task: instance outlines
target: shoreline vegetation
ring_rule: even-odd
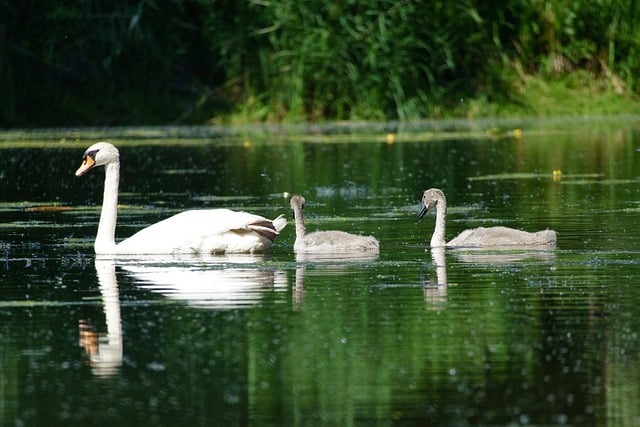
[[[524,1],[514,0],[501,2],[380,0],[321,2],[302,0],[275,2],[262,0],[236,1],[173,0],[169,1],[110,2],[94,0],[75,2],[29,0],[0,4],[0,11],[6,18],[0,26],[0,128],[161,126],[166,125],[229,125],[349,122],[415,122],[438,119],[527,118],[629,115],[640,113],[640,6],[633,0]]]
[[[449,140],[497,140],[548,137],[563,138],[578,134],[590,134],[594,132],[616,133],[633,131],[639,122],[640,114],[615,114],[611,115],[570,115],[550,117],[513,117],[428,119],[411,121],[350,121],[310,123],[276,123],[183,125],[79,127],[22,128],[0,129],[0,148],[42,147],[83,148],[88,141],[117,140],[119,146],[162,145],[198,146],[204,144],[228,145],[233,146],[241,145],[248,150],[261,146],[294,143],[361,143],[378,142],[390,145],[405,142],[426,142]]]

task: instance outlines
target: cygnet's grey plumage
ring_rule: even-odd
[[[313,252],[318,253],[341,252],[379,252],[379,243],[374,237],[351,234],[346,232],[333,230],[329,231],[319,231],[308,234],[306,233],[303,216],[303,212],[305,201],[304,197],[297,195],[293,195],[290,200],[290,204],[294,214],[296,233],[296,239],[294,245],[294,252]]]
[[[481,227],[464,231],[447,243],[445,239],[447,199],[441,189],[432,188],[425,191],[422,198],[422,208],[418,216],[420,220],[430,208],[436,208],[436,222],[435,229],[430,242],[431,247],[438,247],[443,246],[454,247],[555,247],[557,238],[555,231],[547,229],[533,233],[501,226],[491,227]]]

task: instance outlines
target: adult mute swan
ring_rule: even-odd
[[[105,166],[105,180],[103,201],[99,224],[94,246],[96,255],[139,255],[249,253],[261,252],[270,247],[276,237],[288,222],[282,215],[272,220],[250,213],[223,209],[193,210],[184,211],[141,230],[116,245],[115,240],[119,178],[119,153],[116,147],[106,142],[98,142],[87,149],[84,154],[82,163],[74,175],[80,176],[97,166]]]
[[[355,252],[359,251],[364,252],[373,252],[377,253],[379,250],[379,243],[374,237],[351,234],[343,231],[317,231],[306,235],[303,214],[303,210],[305,202],[304,197],[297,195],[293,195],[290,200],[291,209],[293,209],[296,229],[296,239],[294,245],[294,252],[299,253],[340,253]]]
[[[466,230],[447,243],[445,237],[447,204],[445,195],[440,189],[432,188],[424,191],[422,199],[422,207],[418,215],[418,219],[422,218],[428,210],[435,207],[436,211],[436,222],[435,229],[430,242],[430,247],[524,247],[554,247],[556,243],[556,232],[548,229],[532,233],[500,226],[486,228],[482,227]]]

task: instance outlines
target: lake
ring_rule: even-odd
[[[640,264],[640,124],[635,116],[538,121],[440,122],[239,128],[54,129],[0,132],[0,416],[2,425],[305,425],[640,425]],[[75,178],[85,148],[104,138],[120,148],[121,170],[117,238],[124,238],[147,225],[185,209],[228,207],[273,218],[283,213],[290,221],[267,254],[188,257],[152,257],[114,260],[94,256],[93,245],[102,199],[104,172],[101,168]],[[551,250],[430,250],[435,215],[417,219],[423,190],[440,187],[448,198],[447,240],[470,227],[501,225],[532,231],[549,228],[558,231],[558,247]],[[296,257],[292,250],[295,234],[288,198],[292,194],[304,194],[307,231],[335,229],[376,236],[382,245],[379,256]]]

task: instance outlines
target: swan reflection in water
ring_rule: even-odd
[[[246,307],[256,304],[270,291],[286,291],[288,284],[285,272],[264,265],[265,255],[238,254],[201,258],[177,259],[169,263],[154,257],[121,262],[119,266],[135,280],[138,287],[159,293],[168,298],[185,302],[191,306],[200,308],[229,309]]]
[[[541,248],[531,248],[523,250],[519,250],[500,248],[489,250],[485,248],[468,248],[464,249],[449,249],[456,259],[465,264],[473,264],[480,267],[497,266],[507,266],[520,263],[524,261],[530,261],[544,263],[552,263],[555,259],[555,252],[551,250],[545,250]],[[423,288],[425,301],[430,308],[438,308],[443,306],[447,302],[448,281],[447,274],[446,253],[447,249],[442,246],[431,248],[431,253],[432,263],[436,273],[436,281],[426,280],[423,283]]]
[[[441,307],[446,303],[447,299],[448,284],[447,279],[447,269],[445,256],[446,252],[446,248],[441,246],[432,248],[431,250],[432,263],[436,271],[436,281],[427,280],[423,282],[423,291],[425,303],[427,304],[427,308],[437,309]]]
[[[87,358],[87,362],[96,376],[110,376],[117,373],[122,363],[123,355],[123,338],[119,294],[115,271],[115,261],[96,259],[95,264],[105,318],[107,333],[99,332],[87,321],[82,318],[79,322],[79,344],[85,351]]]
[[[502,248],[498,247],[491,250],[480,248],[470,248],[455,250],[451,250],[457,259],[465,263],[483,265],[503,265],[516,264],[526,260],[544,262],[553,262],[555,259],[555,251],[540,247],[533,247],[525,249]]]
[[[266,259],[262,256],[238,256],[219,256],[209,259],[197,258],[168,260],[148,257],[123,261],[118,261],[118,266],[136,280],[136,284],[141,288],[150,290],[199,308],[226,309],[248,307],[259,302],[265,294],[275,289],[287,291],[287,275],[282,271],[256,265]],[[118,373],[123,359],[123,340],[121,311],[116,273],[116,262],[112,259],[104,259],[96,258],[95,266],[101,294],[107,332],[98,332],[96,327],[82,318],[79,323],[79,345],[85,350],[87,362],[96,376],[110,376]]]
[[[311,265],[325,270],[326,274],[341,274],[347,268],[356,264],[361,263],[374,262],[378,260],[379,256],[378,252],[359,252],[334,253],[319,253],[299,252],[295,254],[296,262],[297,263],[292,295],[294,309],[301,310],[303,307],[305,296],[305,278],[307,266]]]

